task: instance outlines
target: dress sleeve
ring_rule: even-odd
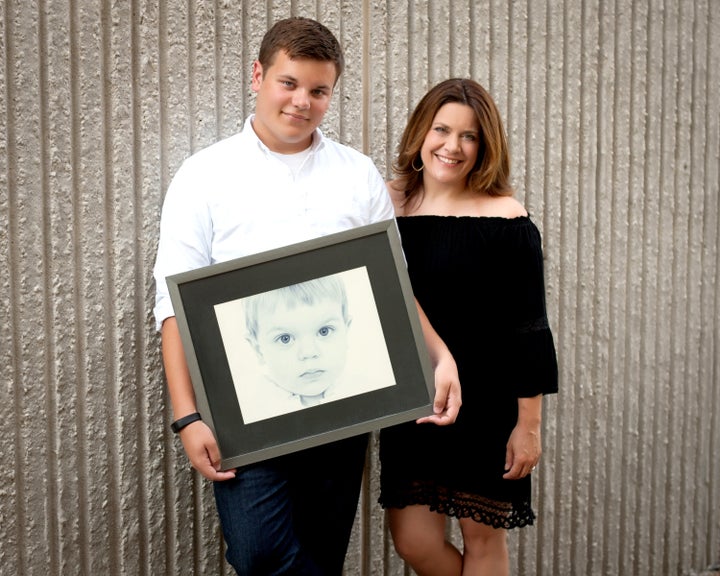
[[[511,314],[511,324],[513,347],[517,360],[514,364],[513,380],[517,397],[531,397],[541,394],[557,393],[558,389],[558,366],[553,336],[547,318],[542,245],[539,230],[533,224],[522,231],[517,240],[515,261],[513,263],[514,275],[513,288],[515,304]]]

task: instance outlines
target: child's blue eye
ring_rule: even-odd
[[[318,334],[321,336],[326,336],[330,335],[333,330],[334,329],[330,326],[323,326],[318,330]]]
[[[289,334],[281,334],[275,338],[275,341],[280,343],[283,344],[288,344],[292,341],[292,336]]]

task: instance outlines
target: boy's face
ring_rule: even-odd
[[[263,143],[274,152],[289,154],[299,152],[310,146],[312,134],[321,122],[330,104],[336,77],[335,65],[331,62],[306,59],[290,60],[285,51],[280,50],[272,63],[265,71],[259,61],[254,62],[252,77],[252,90],[257,93],[255,116],[253,127],[256,133]]]
[[[273,311],[267,310],[259,317],[256,349],[261,359],[267,366],[270,377],[277,385],[289,392],[303,396],[316,396],[322,394],[333,384],[337,382],[344,368],[347,350],[348,324],[344,319],[340,303],[329,299],[322,299],[311,305],[300,304],[290,307],[284,304],[278,304]]]

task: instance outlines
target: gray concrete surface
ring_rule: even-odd
[[[152,272],[163,193],[183,157],[237,130],[252,106],[249,69],[268,23],[292,13],[317,17],[339,34],[349,62],[323,130],[370,155],[385,175],[409,111],[430,85],[449,76],[471,76],[485,85],[497,99],[508,129],[516,188],[544,235],[549,313],[560,356],[561,394],[546,401],[543,461],[534,483],[538,525],[510,535],[514,575],[675,575],[704,570],[720,557],[720,324],[718,320],[720,160],[720,3],[714,0],[615,0],[517,0],[256,2],[251,0],[98,2],[5,0],[0,6],[0,250],[0,317],[4,320],[0,338],[0,575],[89,575],[228,574],[209,486],[190,471],[178,442],[168,431],[170,417],[152,316]],[[373,445],[346,574],[400,575],[408,572],[394,552],[378,505],[377,446]]]

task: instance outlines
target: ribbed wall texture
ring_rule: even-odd
[[[259,41],[270,23],[291,14],[314,16],[338,33],[349,63],[323,127],[327,133],[370,154],[385,174],[409,111],[430,85],[449,76],[471,76],[487,86],[497,99],[509,132],[516,188],[544,234],[549,312],[561,363],[561,393],[546,402],[543,460],[535,482],[536,526],[511,533],[512,573],[544,575],[675,575],[703,569],[720,557],[720,277],[720,3],[716,0],[572,0],[330,1],[263,2],[223,0],[4,0],[0,5],[0,249],[0,366],[0,575],[89,575],[228,574],[209,486],[190,470],[179,443],[167,429],[170,417],[151,311],[154,292],[152,273],[162,195],[183,157],[237,130],[253,105],[248,79]],[[347,566],[347,574],[408,574],[394,552],[377,503],[378,463],[374,444]]]

